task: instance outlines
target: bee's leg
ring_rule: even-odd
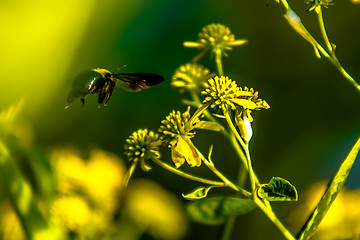
[[[85,100],[84,98],[80,98],[80,100],[82,103],[82,108],[84,108]]]
[[[113,92],[116,85],[115,82],[110,82],[109,85],[106,86],[106,98],[104,106],[107,106],[107,103],[111,97]]]
[[[104,88],[100,90],[98,94],[98,108],[100,108],[102,103],[103,103],[104,99],[105,99],[106,95],[105,89]]]

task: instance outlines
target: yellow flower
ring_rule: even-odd
[[[134,132],[133,132],[131,136],[126,140],[127,144],[125,146],[125,154],[130,162],[133,162],[125,177],[125,186],[127,185],[129,180],[135,169],[136,165],[140,162],[140,165],[143,171],[147,171],[151,170],[151,166],[149,165],[149,161],[153,158],[160,158],[160,154],[159,149],[161,143],[159,140],[159,135],[147,129],[140,129]]]
[[[157,239],[163,239],[174,240],[183,238],[187,229],[187,221],[181,201],[175,196],[165,190],[155,182],[148,180],[134,180],[126,192],[124,211],[127,217],[141,230],[150,234]]]
[[[201,164],[201,159],[199,154],[197,150],[193,144],[190,139],[195,136],[195,132],[192,132],[195,128],[215,131],[219,131],[223,129],[223,127],[213,122],[205,121],[200,120],[201,115],[206,109],[208,105],[205,104],[196,111],[191,118],[190,111],[190,106],[184,113],[180,113],[180,111],[173,111],[161,122],[162,124],[159,129],[159,132],[162,133],[161,139],[167,143],[171,151],[172,160],[177,168],[184,164],[185,160],[191,167],[199,167]]]
[[[81,228],[85,226],[88,222],[92,218],[90,209],[87,202],[83,199],[79,197],[69,196],[71,197],[63,196],[65,197],[60,197],[54,200],[50,211],[51,217],[53,222],[71,231],[77,231]]]
[[[74,150],[65,148],[54,150],[51,159],[55,171],[59,195],[54,202],[52,209],[55,221],[60,222],[63,220],[62,225],[71,230],[84,226],[88,227],[94,225],[93,231],[103,231],[111,222],[118,207],[118,199],[123,190],[123,183],[125,169],[121,161],[117,156],[99,149],[94,149],[90,151],[89,159],[85,160],[81,158],[79,153]],[[79,207],[79,215],[74,214],[72,217],[71,212]],[[87,218],[86,222],[83,218]]]
[[[212,24],[205,26],[199,34],[199,38],[197,42],[184,42],[184,47],[194,47],[198,48],[202,50],[211,50],[212,53],[220,53],[224,56],[227,56],[227,51],[231,50],[233,46],[244,45],[242,44],[248,43],[246,39],[235,40],[235,36],[231,32],[229,28],[223,25],[219,24]]]
[[[242,88],[238,87],[235,81],[226,76],[222,76],[220,77],[216,76],[213,78],[209,79],[207,83],[205,83],[205,90],[200,93],[204,96],[203,104],[209,103],[211,108],[217,107],[223,110],[230,109],[234,110],[239,106],[245,109],[257,110],[262,109],[268,109],[270,106],[263,100],[258,97],[258,92],[255,92],[252,88],[250,89],[246,87]]]
[[[180,66],[175,72],[172,78],[172,80],[171,85],[183,91],[186,89],[190,91],[200,92],[204,87],[204,84],[207,80],[215,75],[214,73],[210,73],[210,70],[209,70],[201,65],[199,65],[195,63],[187,63],[187,64]]]
[[[8,239],[25,240],[26,238],[19,219],[17,215],[11,206],[10,202],[6,201],[1,203],[0,210],[0,239]]]

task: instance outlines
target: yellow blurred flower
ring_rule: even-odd
[[[202,32],[199,33],[199,38],[197,42],[184,42],[184,47],[195,47],[202,50],[211,50],[212,53],[219,53],[224,56],[227,56],[227,51],[232,50],[232,47],[242,45],[248,42],[246,39],[235,40],[235,36],[231,32],[229,28],[221,24],[210,24],[202,28]]]
[[[94,226],[100,230],[108,226],[112,220],[118,208],[118,201],[123,189],[123,181],[125,170],[123,163],[117,156],[99,149],[93,149],[90,153],[89,160],[83,160],[75,150],[65,148],[54,150],[52,156],[52,161],[56,174],[59,195],[54,201],[52,207],[53,219],[70,230],[74,231],[80,226]],[[75,215],[74,211],[79,211]]]
[[[128,188],[126,194],[124,211],[129,218],[134,222],[141,231],[147,232],[156,238],[172,240],[184,238],[187,228],[187,220],[185,216],[183,207],[178,198],[165,190],[160,186],[154,182],[149,180],[134,180]]]
[[[54,200],[54,201],[50,210],[51,217],[53,222],[68,229],[72,231],[77,231],[88,223],[89,220],[92,220],[91,211],[89,207],[87,202],[83,199],[79,197],[75,196],[63,196]]]
[[[325,216],[315,233],[312,239],[324,240],[347,239],[359,239],[360,233],[360,189],[352,190],[342,189]],[[324,193],[327,186],[327,182],[320,182],[310,186],[302,196],[298,204],[288,215],[287,221],[294,230],[294,232],[299,231],[302,225],[316,206]]]
[[[26,239],[22,228],[20,224],[20,222],[15,212],[11,206],[10,202],[6,201],[5,201],[1,204],[0,209],[0,239],[8,240],[12,239],[17,240],[24,240]]]
[[[171,84],[172,86],[177,88],[182,92],[185,90],[200,92],[204,87],[205,82],[209,79],[209,78],[214,77],[215,74],[210,72],[210,70],[201,65],[194,63],[188,63],[186,64],[181,66],[177,69],[172,77],[172,81]]]

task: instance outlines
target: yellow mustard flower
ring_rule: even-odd
[[[214,78],[210,78],[206,84],[205,82],[205,89],[200,93],[204,96],[203,104],[209,103],[211,108],[217,107],[220,109],[225,110],[229,108],[236,111],[238,105],[244,109],[255,110],[264,109],[268,109],[270,106],[263,100],[258,97],[258,92],[255,92],[252,88],[250,89],[246,87],[242,88],[238,87],[236,82],[231,79],[227,76],[215,76]]]
[[[172,77],[172,80],[171,85],[177,88],[182,92],[185,90],[197,92],[199,92],[204,88],[204,84],[207,80],[215,75],[215,73],[211,73],[209,69],[208,69],[203,66],[196,63],[188,63],[186,64],[181,66],[177,69]]]
[[[244,39],[235,40],[235,36],[231,32],[229,28],[221,24],[210,24],[205,26],[199,34],[199,38],[197,42],[184,42],[184,47],[195,47],[201,50],[210,51],[215,54],[219,54],[223,56],[227,56],[227,51],[232,50],[232,47],[245,44],[248,40]]]
[[[126,145],[124,146],[125,150],[125,154],[130,162],[133,162],[125,177],[125,181],[124,182],[126,186],[135,169],[139,161],[142,171],[147,171],[151,170],[150,161],[153,158],[160,158],[159,148],[161,144],[158,134],[154,133],[154,132],[147,129],[140,129],[132,133],[126,141]]]
[[[213,122],[205,121],[200,120],[202,114],[206,109],[208,105],[205,104],[201,107],[191,116],[190,113],[190,107],[183,113],[174,110],[161,122],[162,124],[158,131],[162,134],[161,139],[167,143],[171,151],[172,160],[177,168],[184,164],[185,160],[191,167],[199,167],[201,164],[201,159],[199,154],[197,150],[190,139],[195,136],[195,132],[191,132],[196,128],[199,129],[203,129],[215,131],[219,131],[223,129],[222,126]]]
[[[157,239],[163,239],[174,240],[183,238],[187,230],[187,221],[182,204],[178,198],[165,190],[155,182],[148,180],[135,180],[128,188],[126,192],[125,199],[124,211],[127,217],[141,230],[150,234]]]

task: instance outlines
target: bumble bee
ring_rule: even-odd
[[[80,74],[74,79],[71,92],[69,94],[67,100],[67,104],[65,109],[69,107],[75,99],[80,99],[84,107],[85,99],[89,94],[98,94],[98,107],[100,107],[105,100],[104,106],[106,106],[116,86],[119,86],[129,91],[133,91],[137,92],[142,89],[146,89],[158,84],[164,81],[164,77],[157,74],[149,73],[116,73],[116,71],[112,73],[106,69],[96,68],[97,69],[87,70]]]

